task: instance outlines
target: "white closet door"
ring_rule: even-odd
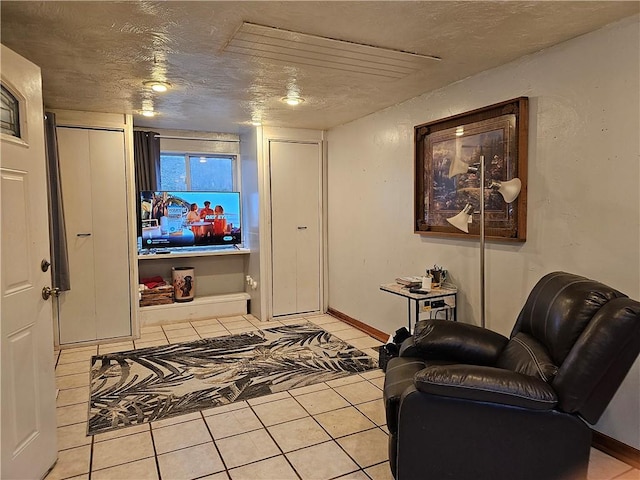
[[[124,139],[124,132],[118,131],[57,127],[67,239],[68,243],[71,283],[71,290],[59,296],[59,332],[61,344],[125,336],[131,334],[126,185]]]
[[[89,130],[92,184],[92,216],[94,251],[94,274],[96,317],[96,339],[103,339],[131,335],[128,239],[127,198],[124,140],[124,131],[112,131]]]
[[[270,141],[272,245],[272,310],[273,316],[320,311],[321,269],[321,232],[320,228],[321,210],[321,163],[320,146],[316,144]]]
[[[71,284],[71,290],[63,293],[58,297],[59,309],[59,342],[64,344],[95,339],[95,289],[93,264],[94,258],[94,245],[92,221],[92,184],[91,165],[89,157],[89,133],[86,129],[66,128],[56,128],[57,135],[64,209]]]

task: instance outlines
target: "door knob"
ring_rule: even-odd
[[[59,296],[60,292],[60,289],[56,287],[57,288],[50,288],[49,286],[45,286],[42,290],[42,297],[44,300],[48,300],[51,296],[55,296],[55,297]]]

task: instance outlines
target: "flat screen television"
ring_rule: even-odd
[[[141,191],[141,215],[142,249],[170,249],[190,247],[222,246],[237,245],[242,242],[240,192],[186,191],[173,192],[167,191]]]

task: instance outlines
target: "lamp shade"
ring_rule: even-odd
[[[447,221],[456,228],[468,234],[468,227],[469,221],[473,212],[473,206],[467,203],[463,209],[463,210],[453,217],[447,219]]]
[[[458,158],[456,155],[451,161],[449,170],[448,174],[448,178],[452,178],[457,175],[462,174],[466,174],[468,171],[469,165],[463,161]]]
[[[518,196],[521,190],[521,182],[519,178],[513,178],[512,180],[501,182],[493,181],[489,187],[496,189],[504,198],[505,202],[510,203],[514,201]]]

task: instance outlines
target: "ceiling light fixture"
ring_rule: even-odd
[[[167,82],[153,81],[147,81],[143,83],[146,87],[150,88],[154,91],[159,93],[166,92],[171,86],[172,85]]]
[[[281,101],[291,106],[296,106],[304,102],[303,98],[297,96],[293,96],[289,95],[290,96],[282,97]]]
[[[155,112],[152,110],[144,110],[140,113],[144,116],[147,117],[151,117],[155,116]]]

